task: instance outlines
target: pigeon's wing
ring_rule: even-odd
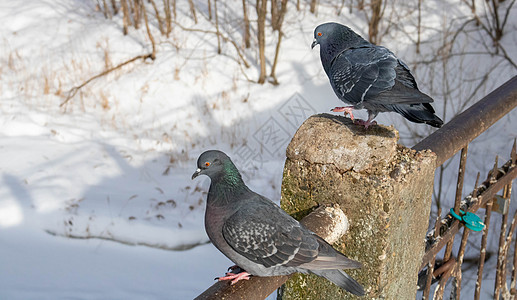
[[[416,81],[411,72],[409,68],[402,60],[398,59],[398,64],[395,69],[396,71],[396,80],[403,84],[405,86],[411,88],[418,89],[418,87]]]
[[[391,90],[395,85],[396,81],[402,84],[403,87],[400,93],[396,92],[397,96],[389,97],[390,104],[403,104],[422,103],[422,99],[417,99],[410,93],[404,96],[407,91],[413,88],[416,89],[416,83],[407,66],[402,62],[390,51],[386,48],[372,45],[346,49],[336,56],[331,63],[329,74],[329,79],[334,90],[342,100],[355,105],[360,105],[364,100],[374,102],[379,94]],[[386,97],[378,97],[379,100],[385,101]]]
[[[278,207],[272,203],[268,204],[259,202],[242,208],[226,220],[223,226],[223,235],[225,240],[234,250],[248,259],[258,264],[268,267],[281,265],[290,266],[296,266],[314,261],[318,254],[319,243],[315,236],[297,222]]]

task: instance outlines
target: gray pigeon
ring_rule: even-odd
[[[270,200],[250,190],[243,181],[239,172],[231,160],[225,153],[215,150],[209,150],[200,155],[197,162],[197,169],[191,179],[203,174],[209,176],[211,181],[207,199],[207,204],[205,216],[205,228],[208,235],[213,244],[243,271],[237,274],[229,273],[218,280],[232,280],[232,284],[242,279],[247,279],[253,275],[265,277],[269,276],[286,275],[297,272],[315,274],[326,278],[342,288],[356,295],[364,295],[364,288],[341,269],[356,268],[362,268],[362,263],[347,258],[318,236],[307,229]]]
[[[431,104],[434,100],[418,90],[417,84],[407,65],[395,56],[391,51],[384,47],[371,44],[346,26],[336,23],[326,23],[318,26],[314,31],[314,40],[311,46],[313,48],[319,44],[321,61],[333,89],[339,99],[351,106],[337,107],[331,111],[348,113],[353,120],[352,109],[368,109],[368,121],[359,120],[355,122],[367,127],[372,124],[377,124],[373,120],[379,112],[397,112],[410,121],[417,123],[425,123],[435,127],[443,126],[443,121],[434,114],[434,110]]]

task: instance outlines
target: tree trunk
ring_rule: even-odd
[[[278,16],[279,12],[278,5],[278,1],[276,0],[271,0],[271,25],[273,30],[278,30],[279,25],[278,22]]]
[[[277,20],[274,22],[277,22],[277,26],[276,30],[278,31],[278,41],[276,46],[275,55],[271,71],[270,76],[274,80],[271,82],[275,85],[278,85],[279,83],[276,77],[276,67],[278,60],[280,49],[282,39],[283,35],[282,28],[284,18],[286,13],[287,7],[287,0],[282,0],[281,3],[280,10],[278,11]]]
[[[105,18],[107,18],[111,19],[111,13],[107,4],[106,0],[103,0],[103,7],[102,9],[104,13]]]
[[[258,27],[258,35],[259,55],[260,69],[260,73],[258,81],[259,84],[264,84],[266,77],[266,70],[265,47],[265,24],[267,8],[267,0],[257,0],[256,7],[258,19],[257,21]]]
[[[243,7],[244,29],[244,43],[246,48],[250,48],[250,24],[248,16],[246,0],[242,0]]]
[[[169,35],[172,29],[172,22],[171,11],[170,0],[163,0],[164,5],[165,17],[165,28],[164,30],[167,37],[169,37]]]
[[[172,0],[172,5],[173,17],[175,21],[177,17],[176,4],[176,0]]]
[[[215,21],[216,25],[217,45],[218,49],[217,50],[218,54],[221,54],[222,50],[221,49],[220,35],[218,17],[217,4],[217,0],[214,0],[214,7]]]
[[[190,11],[194,20],[195,24],[197,24],[197,17],[195,7],[193,1],[194,0],[189,0],[188,3],[189,3]]]
[[[134,27],[137,29],[139,29],[141,17],[141,7],[140,0],[133,0],[133,15]]]
[[[123,13],[123,34],[126,35],[128,34],[128,27],[130,24],[128,6],[126,0],[121,0],[121,5]]]
[[[317,4],[317,0],[311,0],[310,5],[310,12],[314,14],[316,11]]]
[[[416,52],[418,55],[420,52],[421,34],[421,6],[422,0],[418,0],[418,8],[417,33]]]
[[[144,5],[144,1],[141,1],[140,4],[140,8],[143,15],[147,33],[149,38],[151,42],[152,48],[152,52],[150,58],[153,60],[157,59],[156,58],[156,46],[154,38],[150,30],[148,22],[147,13]]]
[[[211,4],[211,0],[208,0],[207,7],[208,5],[208,10],[209,20],[212,20],[212,15]]]
[[[382,17],[382,11],[381,13],[382,4],[382,0],[371,0],[371,5],[370,3],[372,13],[371,17],[369,21],[369,38],[370,42],[377,45],[380,40],[378,35],[379,31],[379,24]]]
[[[155,12],[156,17],[158,22],[158,26],[161,34],[164,35],[165,35],[166,32],[165,31],[163,21],[159,13],[159,11],[154,1],[155,0],[148,0],[151,4]],[[167,15],[167,6],[164,6],[164,10],[166,15]]]
[[[116,1],[115,0],[111,0],[111,3],[113,10],[114,13],[112,14],[116,15],[118,13],[118,9],[116,3]]]
[[[281,30],[279,30],[278,33],[278,41],[276,46],[275,55],[273,63],[271,70],[270,77],[272,78],[272,82],[270,82],[274,85],[278,85],[279,83],[276,77],[275,71],[276,73],[276,67],[278,60],[279,53],[280,51],[280,47],[283,35]]]

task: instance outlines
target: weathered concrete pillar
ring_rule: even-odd
[[[319,205],[339,205],[349,219],[349,232],[333,245],[349,257],[363,263],[363,269],[346,271],[361,283],[367,292],[366,298],[389,299],[415,299],[418,270],[424,250],[423,240],[427,231],[435,167],[435,155],[428,151],[417,152],[397,144],[399,134],[393,127],[375,126],[365,130],[362,126],[354,125],[348,118],[326,114],[319,114],[311,117],[299,128],[288,147],[283,179],[281,207],[299,220]],[[295,274],[283,288],[283,299],[350,299],[359,298],[342,290],[328,281],[313,275]]]

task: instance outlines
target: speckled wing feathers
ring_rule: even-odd
[[[223,226],[223,235],[226,241],[234,250],[248,259],[266,267],[279,266],[279,265],[294,266],[309,262],[315,259],[318,254],[318,249],[319,245],[316,239],[312,235],[304,233],[299,224],[293,219],[286,217],[285,213],[272,204],[271,206],[262,204],[250,206],[238,211],[229,218]]]

